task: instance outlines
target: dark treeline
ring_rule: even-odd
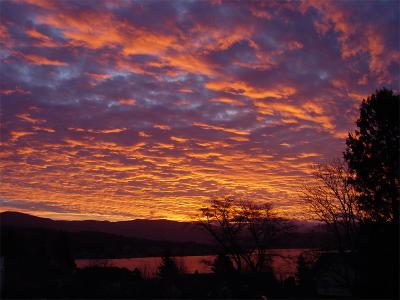
[[[50,243],[54,240],[54,236],[63,235],[68,242],[68,247],[71,256],[75,259],[104,259],[123,258],[146,257],[161,257],[166,249],[173,251],[174,256],[214,255],[219,253],[218,245],[192,242],[182,242],[149,240],[110,234],[99,232],[90,232],[86,231],[78,232],[69,232],[57,230],[38,228],[7,226],[2,225],[1,228],[1,254],[8,257],[14,253],[12,249],[23,248],[27,247],[32,249],[39,248],[42,243]],[[270,244],[268,248],[281,249],[290,249],[294,248],[305,249],[314,248],[318,249],[322,247],[332,249],[336,245],[328,243],[332,241],[332,236],[323,225],[308,232],[289,232],[285,237]]]
[[[312,179],[301,187],[302,201],[310,216],[323,223],[329,234],[319,235],[318,251],[309,251],[298,257],[296,274],[279,281],[272,266],[272,253],[268,250],[285,240],[296,239],[293,224],[277,216],[271,203],[262,204],[229,196],[212,200],[199,213],[197,223],[214,241],[214,247],[193,243],[156,242],[97,233],[71,233],[51,230],[2,227],[2,261],[1,298],[256,298],[376,298],[399,299],[399,144],[400,140],[399,123],[400,97],[383,88],[362,102],[356,131],[349,134],[343,158],[316,165]],[[77,270],[74,261],[76,257],[107,257],[143,255],[143,253],[160,255],[162,250],[162,260],[155,278],[148,278],[137,269],[132,271],[100,265]],[[208,274],[188,274],[178,265],[173,255],[218,253],[211,265],[213,273]]]
[[[203,255],[214,254],[217,248],[211,244],[206,244],[191,242],[158,241],[141,239],[98,232],[89,232],[85,231],[79,232],[70,232],[39,228],[32,228],[9,226],[2,226],[1,245],[1,252],[8,257],[14,255],[14,249],[25,248],[39,249],[42,243],[52,243],[56,236],[63,236],[68,243],[68,249],[72,258],[77,259],[94,259],[117,258],[142,257],[147,257],[162,256],[164,249],[173,249],[175,255],[179,256],[194,255]],[[31,256],[37,253],[26,253],[26,256]]]
[[[213,273],[209,274],[186,274],[170,255],[179,252],[175,247],[173,251],[164,251],[162,262],[156,277],[152,278],[147,277],[138,270],[131,271],[110,266],[94,266],[81,269],[76,268],[71,245],[70,233],[57,231],[38,229],[2,228],[2,255],[4,259],[2,279],[2,298],[162,298],[166,297],[179,298],[257,298],[266,294],[276,297],[293,295],[295,287],[294,277],[286,282],[280,282],[274,277],[272,270],[260,273],[244,272],[237,272],[231,260],[225,255],[219,255],[212,265]],[[91,245],[95,247],[107,247],[105,243]],[[168,244],[161,244],[164,248]]]

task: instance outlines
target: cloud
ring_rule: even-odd
[[[282,216],[304,217],[297,195],[299,184],[308,178],[313,163],[342,154],[346,132],[353,130],[361,100],[383,85],[399,90],[399,31],[396,1],[369,2],[361,7],[357,1],[247,2],[163,1],[159,2],[35,1],[2,1],[0,33],[2,79],[0,86],[2,109],[1,127],[2,147],[0,154],[2,173],[1,197],[8,202],[3,207],[60,218],[88,219],[163,218],[189,220],[210,197],[227,193],[246,195],[260,201],[273,201]]]

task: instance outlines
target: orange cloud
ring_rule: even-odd
[[[220,98],[214,98],[210,100],[211,102],[226,103],[238,106],[245,106],[245,103],[242,102],[238,100],[230,98],[222,97],[218,97]]]
[[[39,32],[35,29],[29,29],[24,32],[28,35],[28,36],[37,39],[39,42],[35,45],[42,47],[47,47],[51,48],[56,47],[59,45],[47,36]]]
[[[261,9],[257,7],[251,6],[250,9],[251,14],[256,17],[268,20],[272,19],[273,16],[272,13],[268,12],[266,9],[262,10]]]
[[[172,136],[171,135],[170,139],[177,142],[181,143],[186,142],[189,140],[184,138]]]
[[[230,137],[231,140],[233,140],[241,142],[245,142],[249,141],[249,138],[245,137]]]
[[[51,10],[57,8],[57,3],[56,1],[48,0],[16,0],[16,2],[21,3],[25,3],[37,6],[43,8]]]
[[[138,132],[139,136],[147,138],[145,137],[151,137],[151,135],[147,134],[143,131],[140,131]]]
[[[268,102],[257,101],[255,104],[258,108],[259,113],[269,115],[281,115],[286,118],[296,118],[317,123],[327,130],[334,130],[335,126],[330,116],[326,114],[321,106],[316,104],[312,102],[304,102],[299,105],[295,105],[286,103]]]
[[[63,31],[64,36],[70,39],[72,44],[79,45],[83,44],[89,48],[96,49],[112,45],[121,45],[123,54],[127,56],[135,54],[159,54],[163,53],[170,47],[177,49],[181,47],[176,41],[176,37],[172,35],[164,35],[159,33],[147,31],[142,28],[132,26],[125,22],[114,19],[112,15],[104,12],[100,19],[97,13],[90,11],[82,11],[77,15],[63,14],[38,16],[36,20],[40,23],[50,25]]]
[[[199,122],[198,122],[191,123],[195,126],[198,126],[204,128],[204,129],[222,131],[239,135],[249,135],[249,132],[244,130],[235,129],[212,125],[204,123]]]
[[[194,92],[190,89],[181,89],[179,90],[178,91],[178,92],[183,93],[192,93]]]
[[[121,104],[131,106],[135,106],[136,102],[136,100],[132,98],[120,98],[119,100],[118,98],[118,103]]]
[[[30,135],[33,135],[34,133],[35,132],[21,131],[12,131],[11,134],[11,141],[14,142],[18,140],[23,137]]]
[[[222,91],[233,94],[246,96],[250,98],[256,99],[267,98],[267,97],[280,99],[294,94],[296,91],[295,87],[283,86],[268,89],[258,88],[253,87],[243,82],[236,81],[236,82],[212,81],[207,83],[206,82],[205,87],[211,90],[218,91]]]
[[[87,75],[91,78],[97,81],[102,81],[112,77],[112,75],[111,74],[103,73],[96,73],[86,72]]]
[[[36,131],[43,131],[51,133],[57,132],[53,129],[48,127],[38,126],[33,126],[33,128],[32,129]]]
[[[171,127],[169,125],[161,124],[156,124],[152,127],[157,128],[164,130],[171,130]]]
[[[64,66],[68,65],[67,63],[56,60],[52,60],[45,57],[36,55],[32,55],[28,54],[29,55],[23,55],[24,58],[28,61],[34,64],[41,65],[47,65],[60,66]]]
[[[34,118],[29,114],[27,113],[22,113],[15,116],[18,117],[18,118],[29,123],[36,124],[42,123],[46,122],[46,120]]]
[[[105,133],[103,134],[112,133],[117,133],[125,131],[128,128],[120,128],[102,129],[99,130],[91,129],[75,128],[71,127],[67,129],[69,130],[79,132],[97,133]]]
[[[166,56],[165,59],[169,65],[179,68],[185,71],[197,74],[201,74],[213,76],[217,74],[212,65],[205,62],[201,59],[196,56],[196,55],[184,53],[180,53],[169,56]]]

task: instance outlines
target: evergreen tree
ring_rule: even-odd
[[[346,141],[347,147],[345,151],[344,156],[348,163],[349,168],[352,174],[351,182],[355,187],[359,194],[357,198],[360,207],[371,221],[378,222],[385,222],[390,221],[398,225],[399,217],[399,180],[400,176],[399,155],[400,132],[399,125],[400,97],[391,91],[384,88],[372,95],[362,102],[360,109],[360,116],[356,123],[358,128],[355,132],[350,134]]]
[[[356,200],[359,207],[364,214],[364,220],[360,227],[357,257],[359,278],[358,283],[358,294],[363,297],[398,298],[399,294],[398,286],[399,278],[399,184],[400,175],[399,154],[400,133],[399,128],[400,96],[387,89],[381,89],[362,102],[360,109],[360,116],[356,124],[358,128],[354,133],[350,134],[346,142],[347,146],[344,157],[347,161],[351,175],[350,182],[357,191]]]
[[[161,264],[160,265],[158,269],[158,276],[162,279],[173,279],[179,274],[179,270],[178,266],[176,262],[167,251],[162,258]]]
[[[315,287],[314,286],[313,271],[311,268],[310,264],[308,263],[303,255],[300,255],[297,259],[297,270],[295,275],[299,292],[299,296],[305,297],[306,296],[310,296],[314,294]]]

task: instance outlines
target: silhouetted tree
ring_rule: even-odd
[[[180,297],[182,292],[178,287],[178,283],[177,281],[178,277],[181,273],[177,263],[174,258],[170,255],[169,251],[166,251],[163,257],[160,265],[158,269],[158,276],[161,280],[161,289],[162,297],[171,298],[176,298]]]
[[[160,265],[158,268],[158,276],[162,279],[174,279],[180,272],[179,273],[179,268],[176,262],[169,252],[165,252]]]
[[[398,295],[398,267],[399,187],[399,111],[400,97],[387,89],[382,89],[362,102],[356,131],[349,136],[346,142],[347,146],[344,156],[346,162],[336,161],[332,163],[317,165],[313,174],[315,178],[303,188],[303,198],[313,214],[330,226],[335,234],[342,259],[340,263],[344,267],[341,271],[353,292],[363,297],[392,297]],[[350,254],[346,250],[352,250]]]
[[[344,156],[347,161],[351,174],[349,181],[357,191],[356,200],[358,205],[365,215],[365,221],[361,224],[357,258],[359,262],[359,292],[360,296],[398,298],[399,294],[398,284],[399,280],[399,195],[400,187],[399,183],[400,177],[399,153],[400,133],[399,128],[400,96],[386,89],[381,89],[362,102],[360,109],[360,116],[356,123],[358,128],[354,133],[350,134],[346,142],[347,146]]]
[[[231,260],[228,255],[222,254],[218,254],[214,261],[212,265],[212,269],[213,271],[216,275],[220,275],[223,277],[227,277],[233,274],[235,271],[233,264]]]
[[[338,260],[339,266],[330,270],[335,272],[335,284],[341,285],[344,284],[347,290],[352,290],[356,284],[352,271],[356,268],[354,260],[349,259],[349,255],[353,255],[357,251],[360,226],[363,216],[357,205],[356,198],[356,192],[353,186],[349,182],[350,173],[347,169],[346,163],[342,160],[337,159],[326,163],[321,163],[314,166],[312,180],[303,186],[302,191],[302,198],[310,212],[316,219],[325,223],[333,234],[335,239],[333,244],[339,252]],[[302,274],[307,272],[303,261],[299,260],[298,267]],[[300,290],[300,294],[304,294],[309,288],[302,283]]]
[[[311,264],[307,262],[304,256],[300,255],[297,259],[297,270],[295,276],[297,281],[298,291],[299,296],[305,297],[309,297],[315,294],[315,281],[313,277],[314,275]]]
[[[334,234],[336,239],[336,244],[341,252],[348,250],[354,250],[356,246],[356,241],[358,234],[358,228],[363,216],[358,207],[356,200],[356,192],[353,187],[349,182],[349,172],[344,161],[336,159],[330,162],[315,164],[311,180],[301,188],[302,198],[312,216],[316,219],[325,223],[331,230]]]
[[[199,219],[199,223],[213,238],[221,247],[223,252],[231,255],[239,272],[241,271],[242,265],[242,257],[241,257],[243,250],[240,241],[243,229],[243,223],[238,219],[239,215],[238,209],[234,204],[234,199],[231,197],[224,197],[226,198],[212,200],[209,206],[201,209],[201,215]]]
[[[362,102],[360,109],[360,116],[356,123],[358,128],[354,133],[350,133],[346,141],[347,146],[344,156],[348,163],[349,169],[352,173],[351,182],[359,193],[357,196],[357,200],[360,206],[371,220],[376,221],[391,221],[398,225],[399,219],[399,186],[400,174],[399,157],[400,134],[399,125],[400,119],[399,115],[400,111],[400,96],[395,94],[391,91],[384,88],[372,95]]]
[[[256,272],[265,271],[270,261],[267,249],[278,234],[290,228],[282,219],[278,218],[273,214],[271,205],[267,204],[263,205],[257,205],[249,201],[238,201],[231,197],[225,197],[221,199],[213,199],[209,206],[201,209],[201,214],[199,218],[199,223],[214,239],[221,247],[223,252],[230,255],[238,272],[245,270]]]

